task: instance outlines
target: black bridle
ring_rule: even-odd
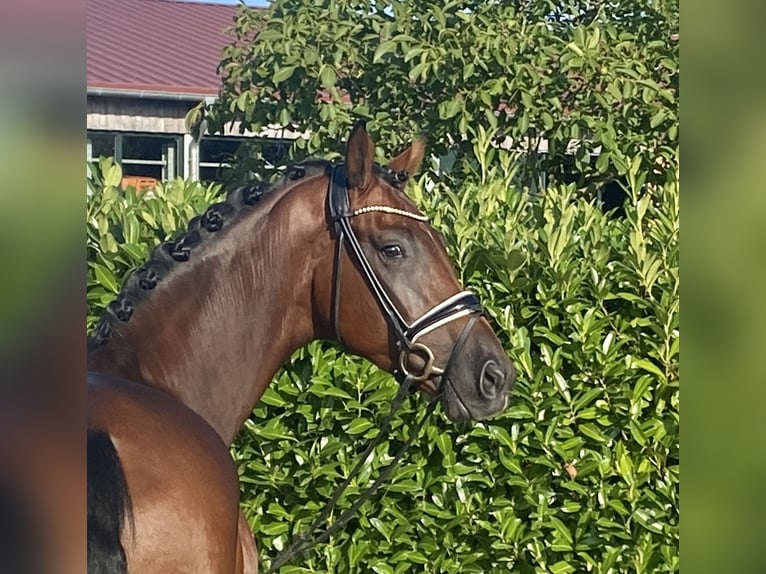
[[[299,552],[326,540],[352,518],[361,506],[389,476],[408,448],[414,441],[426,420],[434,411],[450,373],[455,359],[459,354],[476,322],[483,316],[484,311],[477,296],[469,291],[463,291],[446,299],[421,315],[409,324],[394,303],[366,257],[350,223],[350,218],[367,213],[380,212],[398,215],[424,222],[429,221],[425,215],[382,205],[374,205],[351,210],[344,167],[341,163],[332,168],[328,193],[328,209],[335,234],[338,239],[333,281],[332,312],[336,338],[341,343],[339,316],[343,250],[346,245],[350,256],[356,259],[394,334],[400,354],[399,367],[394,374],[401,386],[392,403],[390,412],[382,422],[378,433],[359,458],[349,475],[336,489],[323,511],[313,524],[274,559],[266,574],[273,573]],[[345,489],[360,471],[368,457],[386,435],[392,419],[414,383],[422,382],[433,376],[440,376],[439,387],[423,416],[411,430],[409,438],[399,449],[371,486],[330,526],[320,533],[311,536],[326,520]],[[454,345],[444,368],[436,367],[433,353],[429,347],[417,341],[420,337],[446,324],[463,317],[469,317]],[[425,363],[419,375],[409,372],[407,361],[413,352],[425,357]]]
[[[343,252],[344,245],[352,258],[356,260],[396,339],[396,345],[400,352],[399,368],[393,373],[401,383],[407,375],[413,377],[415,382],[422,382],[434,376],[444,375],[445,369],[434,366],[434,354],[428,346],[418,341],[420,337],[452,321],[471,315],[482,315],[484,311],[478,297],[470,291],[463,291],[451,296],[424,313],[414,321],[408,323],[389,295],[363,251],[351,224],[351,218],[364,214],[378,212],[393,214],[423,222],[429,221],[426,216],[409,211],[382,205],[374,205],[351,209],[344,165],[340,164],[332,168],[328,193],[328,209],[337,240],[337,248],[333,284],[333,320],[336,338],[342,343],[339,315]],[[425,364],[418,375],[409,372],[408,359],[411,354],[417,354],[425,359]]]

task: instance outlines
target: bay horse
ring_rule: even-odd
[[[355,125],[347,141],[343,164],[313,161],[289,167],[280,181],[269,187],[257,183],[236,189],[190,222],[186,232],[157,248],[148,262],[131,275],[88,338],[88,572],[233,574],[258,572],[258,551],[239,504],[238,476],[228,448],[277,371],[300,346],[317,339],[337,341],[343,348],[402,378],[409,377],[427,394],[437,395],[446,414],[453,422],[490,417],[505,409],[516,371],[484,316],[477,296],[462,290],[440,236],[402,190],[410,176],[418,170],[425,151],[422,137],[384,167],[374,162],[374,144],[362,122]]]

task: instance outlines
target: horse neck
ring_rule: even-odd
[[[110,341],[89,355],[89,368],[165,390],[196,411],[214,427],[227,444],[231,442],[278,370],[297,348],[315,338],[311,290],[313,253],[317,253],[323,236],[327,237],[322,192],[295,189],[289,194],[267,198],[254,212],[240,218],[194,250],[190,261],[178,264],[177,272],[158,285],[147,299],[139,304],[128,322],[117,324]],[[304,189],[318,185],[306,182]]]

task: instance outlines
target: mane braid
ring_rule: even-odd
[[[238,215],[247,211],[265,197],[294,186],[297,180],[326,173],[331,163],[325,160],[312,160],[288,166],[280,179],[273,183],[256,182],[237,187],[227,192],[224,201],[211,204],[204,213],[191,218],[185,231],[179,232],[171,239],[162,243],[154,249],[146,262],[129,274],[116,298],[108,304],[96,325],[87,338],[87,352],[91,351],[105,344],[112,336],[116,324],[129,321],[137,304],[146,299],[159,282],[170,274],[177,264],[190,260],[191,251],[207,240],[218,231],[236,219]]]
[[[297,180],[323,174],[328,176],[334,163],[323,159],[308,159],[302,162],[288,166],[280,179],[273,183],[257,182],[247,184],[228,191],[224,201],[211,204],[203,214],[193,217],[189,222],[186,229],[154,249],[147,261],[128,276],[116,298],[109,303],[87,340],[87,352],[91,351],[105,344],[112,336],[116,323],[130,321],[137,304],[146,299],[159,282],[170,274],[177,264],[190,260],[192,250],[235,219],[250,207],[259,204],[261,199],[276,192],[291,188]],[[372,172],[394,188],[400,189],[408,176],[407,171],[396,172],[375,162]]]

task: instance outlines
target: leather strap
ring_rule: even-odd
[[[351,217],[379,210],[389,210],[384,206],[373,206],[351,211],[344,165],[340,164],[332,168],[328,193],[328,210],[338,242],[333,283],[333,323],[337,340],[342,342],[339,319],[341,275],[342,269],[342,250],[344,245],[357,261],[368,284],[373,292],[395,335],[397,346],[402,352],[410,351],[417,338],[453,320],[472,314],[484,312],[476,294],[465,291],[452,296],[425,313],[411,324],[407,322],[391,298],[366,257],[350,223]],[[391,210],[423,221],[425,217],[398,210]]]

